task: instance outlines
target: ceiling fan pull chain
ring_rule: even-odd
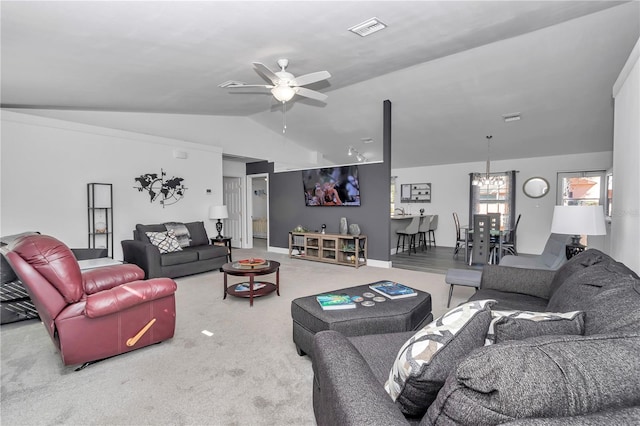
[[[282,102],[283,112],[283,135],[286,131],[286,106],[284,101]]]

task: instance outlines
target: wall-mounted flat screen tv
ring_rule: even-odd
[[[305,201],[306,206],[361,206],[358,172],[358,166],[356,165],[305,170],[302,171]]]

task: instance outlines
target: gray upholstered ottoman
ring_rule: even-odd
[[[291,305],[291,313],[293,320],[293,340],[299,355],[311,354],[313,337],[315,333],[325,330],[336,330],[347,336],[353,336],[399,332],[416,330],[427,324],[433,320],[431,297],[429,293],[417,290],[418,296],[391,300],[387,299],[383,302],[376,302],[374,306],[366,307],[357,302],[355,309],[333,310],[323,310],[318,303],[315,295],[294,299]],[[373,292],[367,284],[333,291],[331,293],[359,296],[366,292]]]

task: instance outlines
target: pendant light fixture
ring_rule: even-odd
[[[474,173],[473,176],[472,184],[476,186],[483,185],[489,186],[492,185],[497,186],[501,186],[505,184],[502,178],[498,176],[491,176],[490,151],[490,145],[493,135],[486,135],[487,145],[487,151],[486,170],[484,174],[478,173]]]
[[[492,135],[488,135],[487,137],[486,135],[487,143],[487,158],[486,167],[485,184],[489,185],[491,179],[490,174],[490,144],[492,137]]]

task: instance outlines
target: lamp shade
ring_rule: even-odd
[[[606,235],[604,211],[602,206],[555,206],[552,220],[551,233],[574,235]]]
[[[227,206],[223,205],[221,206],[211,206],[209,210],[209,218],[212,219],[224,219],[228,218],[228,213]]]

